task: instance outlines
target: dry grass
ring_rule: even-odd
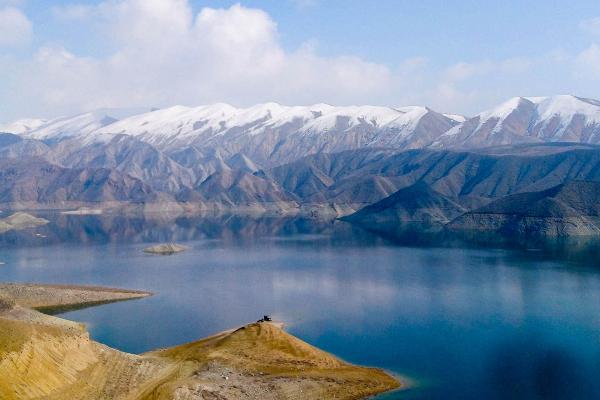
[[[346,399],[358,399],[400,387],[398,381],[379,369],[360,367],[346,363],[330,354],[316,348],[287,333],[272,323],[254,323],[233,331],[225,332],[197,342],[150,353],[155,356],[175,361],[181,365],[179,378],[158,388],[146,399],[169,399],[177,392],[187,394],[181,398],[192,399],[202,399],[196,394],[204,392],[204,398],[208,393],[223,399],[246,398],[279,399],[323,399],[327,398]],[[216,377],[222,383],[216,387],[212,383]]]
[[[153,352],[140,356],[123,353],[92,341],[82,325],[40,313],[20,306],[22,300],[0,299],[0,399],[7,400],[59,399],[82,400],[107,400],[111,399],[140,400],[265,399],[359,399],[399,387],[399,382],[381,370],[351,365],[294,337],[272,323],[253,323],[236,330],[224,332],[199,341]],[[44,291],[55,291],[59,298],[74,289],[70,287],[45,286]],[[123,293],[119,291],[95,288],[92,293]]]
[[[4,400],[42,399],[53,400],[104,400],[125,398],[131,393],[136,393],[146,383],[151,381],[168,369],[166,363],[119,352],[91,341],[85,329],[74,329],[69,325],[64,326],[26,321],[17,321],[0,317],[0,398]]]
[[[0,312],[8,311],[12,309],[13,309],[16,304],[15,300],[11,298],[2,296],[0,296]]]

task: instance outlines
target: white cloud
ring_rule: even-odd
[[[62,10],[64,16],[93,18],[119,49],[106,58],[84,58],[59,47],[43,47],[33,59],[23,61],[21,66],[10,78],[18,87],[17,96],[29,99],[30,113],[52,114],[72,112],[90,108],[157,105],[164,106],[177,103],[194,104],[226,101],[236,104],[248,104],[263,101],[277,101],[285,103],[306,103],[322,101],[341,103],[369,101],[382,103],[381,94],[392,89],[392,74],[388,67],[353,57],[321,57],[308,45],[293,51],[285,51],[279,42],[277,25],[265,11],[235,5],[226,9],[203,8],[197,15],[193,14],[187,0],[110,0],[91,8]],[[3,103],[20,103],[0,98]]]
[[[95,6],[84,4],[69,4],[67,5],[61,5],[52,7],[52,11],[53,15],[61,19],[68,20],[83,20],[90,17],[97,11]]]
[[[600,37],[600,17],[594,17],[596,18],[592,18],[581,21],[579,25],[582,30],[590,34],[595,35],[599,35]]]
[[[474,63],[460,62],[450,66],[446,70],[444,74],[444,80],[448,83],[454,83],[466,80],[476,75],[479,75],[487,73],[496,66],[491,61],[482,61],[484,62]]]
[[[600,44],[594,43],[584,50],[577,56],[576,61],[578,68],[579,66],[578,74],[586,76],[590,76],[600,80]]]
[[[434,108],[448,112],[461,112],[472,115],[511,97],[519,95],[542,95],[533,88],[533,84],[543,78],[536,78],[528,81],[532,74],[537,76],[547,63],[551,55],[545,55],[537,58],[516,57],[498,60],[482,60],[474,62],[459,62],[449,66],[440,72],[436,78],[435,74],[430,81],[430,85],[424,88],[424,98],[427,104]],[[546,88],[551,87],[545,81]]]
[[[26,44],[31,40],[32,32],[32,24],[25,14],[15,7],[7,6],[9,7],[0,8],[0,47],[5,47],[20,46]]]
[[[277,24],[267,12],[238,5],[222,9],[205,8],[194,14],[188,0],[106,0],[95,5],[73,4],[52,10],[59,21],[77,20],[99,32],[111,53],[102,57],[83,57],[56,44],[47,45],[37,50],[33,57],[21,59],[0,53],[0,89],[1,119],[40,115],[48,117],[102,107],[140,107],[185,104],[193,105],[224,101],[239,106],[275,100],[287,104],[305,104],[323,102],[335,104],[386,104],[395,105],[422,104],[446,112],[463,112],[472,114],[514,95],[536,95],[568,92],[593,97],[594,86],[584,79],[600,75],[600,46],[592,45],[578,56],[560,49],[542,55],[455,63],[445,67],[420,57],[409,58],[393,67],[351,56],[322,57],[312,41],[291,50],[284,49],[281,43]],[[25,30],[31,36],[31,23]]]

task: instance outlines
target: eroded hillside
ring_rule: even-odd
[[[401,383],[381,370],[350,365],[286,333],[276,324],[268,322],[257,322],[195,342],[142,355],[126,354],[91,340],[83,325],[38,313],[19,304],[25,297],[13,296],[5,290],[0,305],[0,398],[8,400],[55,399],[107,400],[112,399],[256,399],[320,399],[324,398],[357,399],[397,388]],[[53,288],[59,298],[67,288],[58,286],[43,287],[46,293]],[[17,285],[10,285],[13,292],[24,293],[16,289]],[[108,295],[116,293],[114,289],[103,292]],[[92,292],[97,296],[100,289],[92,288]]]

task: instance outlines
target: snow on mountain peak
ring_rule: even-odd
[[[281,128],[291,123],[298,123],[297,130],[304,132],[323,132],[336,128],[340,122],[345,123],[346,130],[364,123],[376,128],[401,126],[406,127],[415,122],[428,112],[428,108],[415,106],[397,108],[370,106],[352,106],[336,107],[325,104],[317,104],[310,106],[286,106],[273,102],[254,105],[247,108],[238,108],[222,103],[191,108],[189,107],[177,106],[134,116],[104,127],[98,130],[98,134],[112,134],[125,133],[136,136],[143,136],[152,141],[150,136],[161,137],[160,141],[196,136],[203,133],[208,137],[221,135],[233,128],[243,128],[248,135],[259,134],[267,129]]]
[[[345,122],[347,129],[363,124],[368,124],[375,127],[382,128],[408,113],[389,107],[367,106],[345,106],[343,107],[332,107],[328,109],[321,110],[321,114],[307,123],[302,129],[307,132],[314,132],[327,131],[336,128],[340,122]]]
[[[502,103],[498,106],[490,110],[478,114],[481,124],[492,118],[503,119],[507,117],[521,105],[526,102],[534,105],[536,109],[539,120],[548,120],[555,116],[565,117],[569,118],[576,114],[580,114],[593,121],[600,121],[600,102],[594,100],[581,98],[571,95],[555,95],[557,96],[534,97],[514,97]]]
[[[391,121],[388,122],[384,125],[389,128],[393,128],[400,129],[405,134],[409,133],[408,131],[415,129],[420,120],[424,116],[429,112],[429,108],[418,106],[406,106],[402,107],[399,107],[395,109],[402,114]]]
[[[100,128],[116,121],[116,119],[101,111],[93,111],[74,116],[66,117],[62,117],[48,121],[36,128],[20,133],[26,137],[40,140],[59,139],[75,136],[86,136],[96,131]]]
[[[458,114],[452,114],[444,113],[443,115],[448,118],[459,123],[465,122],[468,118],[464,115]]]
[[[440,139],[435,145],[466,146],[474,146],[508,144],[536,141],[549,142],[561,141],[591,143],[600,143],[600,101],[582,98],[571,95],[558,95],[542,97],[515,97],[508,100],[496,107],[479,114],[474,118],[452,128],[442,135]]]
[[[489,110],[485,111],[477,115],[480,119],[480,124],[482,124],[489,120],[493,118],[498,119],[503,119],[509,116],[514,110],[518,108],[521,103],[527,99],[520,97],[514,97]]]
[[[571,118],[577,114],[585,116],[589,122],[600,122],[600,102],[594,100],[581,98],[571,95],[556,95],[558,96],[540,97],[531,97],[527,99],[536,105],[537,111],[540,119],[544,120],[548,120],[555,116],[566,118]]]
[[[119,134],[135,136],[142,140],[158,146],[178,147],[192,144],[199,146],[224,141],[238,140],[242,135],[253,136],[274,132],[278,135],[319,135],[334,132],[339,135],[356,130],[374,135],[369,142],[392,145],[410,140],[421,146],[430,140],[451,145],[456,141],[467,144],[503,143],[512,140],[575,140],[579,137],[594,141],[596,133],[582,133],[584,128],[600,122],[600,102],[568,95],[545,97],[514,97],[487,111],[482,112],[473,118],[452,114],[438,114],[426,107],[416,106],[395,107],[375,106],[333,106],[321,103],[308,106],[287,106],[272,102],[264,103],[245,108],[236,107],[225,103],[218,103],[193,107],[179,105],[128,116],[117,121],[104,110],[46,121],[38,120],[21,120],[9,125],[0,126],[0,130],[18,133],[31,138],[46,140],[58,140],[80,135],[85,142],[104,142]],[[431,116],[430,122],[419,125],[425,116]],[[417,132],[420,139],[412,136]]]
[[[5,133],[10,133],[19,135],[26,133],[30,131],[38,128],[43,125],[47,123],[48,121],[44,119],[30,118],[25,118],[6,124],[0,125],[0,132]]]

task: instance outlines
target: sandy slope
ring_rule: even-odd
[[[71,322],[41,314],[35,311],[16,306],[11,310],[0,313],[0,398],[8,400],[27,399],[112,399],[127,398],[131,393],[135,393],[158,376],[168,373],[170,366],[165,362],[153,359],[122,353],[92,341],[84,327]]]
[[[73,299],[81,297],[86,288],[78,287],[45,286],[38,289],[32,285],[1,285],[6,288],[0,301],[0,398],[8,400],[43,399],[51,400],[66,399],[106,400],[111,399],[137,400],[164,399],[194,400],[207,399],[357,399],[399,387],[399,382],[381,370],[350,365],[286,333],[275,323],[253,323],[238,329],[221,333],[203,340],[167,349],[158,350],[141,356],[123,353],[92,341],[82,325],[43,314],[22,306],[29,302],[39,307],[55,305],[51,292],[59,299]],[[83,299],[105,297],[104,302],[114,299],[116,295],[141,294],[113,289],[87,288],[88,292]],[[22,293],[33,293],[32,299]],[[18,293],[11,298],[10,293]]]
[[[179,365],[178,377],[162,384],[143,399],[202,399],[206,398],[223,399],[253,398],[258,399],[357,399],[399,387],[398,381],[378,369],[359,367],[346,363],[331,355],[316,348],[285,332],[275,324],[265,322],[249,324],[234,331],[228,331],[197,342],[149,353],[172,361]]]

